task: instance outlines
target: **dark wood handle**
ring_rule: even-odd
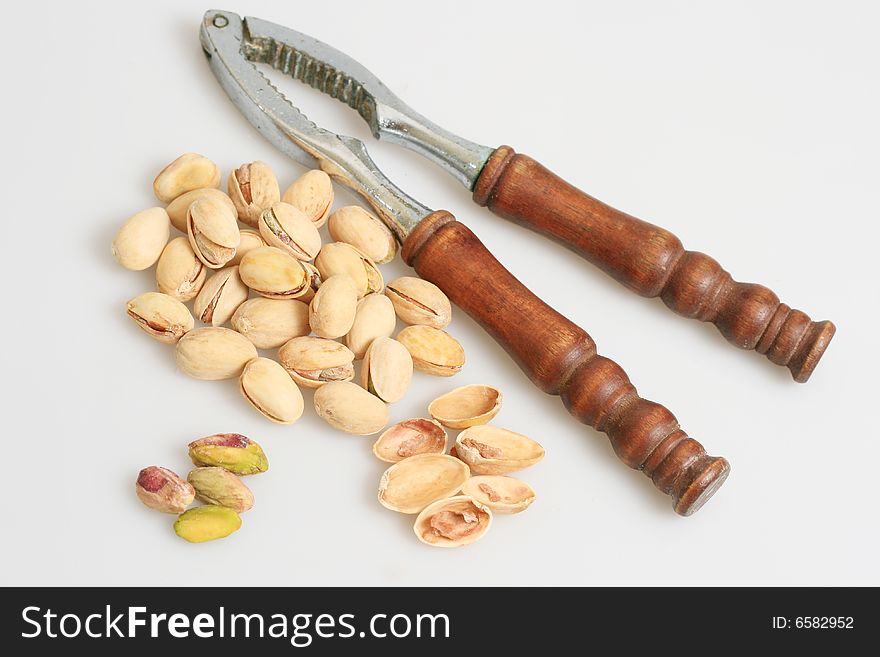
[[[685,250],[677,237],[668,231],[619,211],[578,190],[529,157],[502,145],[490,157],[474,187],[474,200],[500,216],[510,219],[557,239],[631,289],[646,297],[661,297],[665,304],[679,315],[714,323],[727,340],[742,349],[754,349],[776,364],[787,366],[797,382],[807,381],[836,331],[831,321],[814,322],[804,313],[780,302],[777,296],[765,286],[734,281],[718,262],[703,253]]]
[[[585,331],[548,306],[521,283],[492,255],[472,232],[446,212],[435,212],[421,222],[404,243],[402,257],[424,278],[439,286],[453,301],[486,329],[510,354],[533,382],[545,392],[561,396],[570,413],[579,420],[607,434],[618,457],[631,468],[639,469],[652,479],[657,488],[672,497],[675,511],[682,515],[690,515],[699,509],[723,483],[729,472],[729,464],[724,458],[709,456],[698,442],[687,436],[672,413],[662,405],[641,398],[621,367],[607,358],[597,355],[595,343]]]

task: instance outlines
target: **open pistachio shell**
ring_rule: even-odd
[[[266,245],[259,233],[256,230],[244,229],[240,231],[240,242],[235,255],[229,262],[230,265],[239,265],[245,254],[255,249]]]
[[[403,344],[411,354],[415,369],[425,373],[440,376],[452,376],[461,371],[465,361],[464,349],[454,338],[444,331],[430,326],[419,325],[405,327],[397,336],[397,340]]]
[[[322,282],[322,279],[319,270],[310,262],[301,261],[302,266],[306,274],[307,286],[303,295],[299,297],[300,300],[309,303],[314,297]]]
[[[248,339],[231,329],[220,327],[205,327],[191,330],[178,341],[176,348],[176,361],[179,368],[185,373],[197,379],[208,380],[216,380],[239,377],[246,363],[258,355],[255,347]]]
[[[477,475],[470,478],[462,487],[462,493],[470,496],[499,514],[513,514],[521,512],[530,506],[535,499],[535,491],[526,483],[514,477],[501,475]]]
[[[353,354],[346,346],[332,340],[310,336],[292,338],[279,349],[278,357],[280,363],[296,383],[308,388],[316,388],[333,381],[351,381],[354,375]]]
[[[423,454],[441,454],[446,451],[447,441],[447,434],[443,427],[436,421],[423,418],[415,418],[396,423],[383,432],[373,446],[373,452],[376,457],[385,462],[395,463],[413,456]]]
[[[384,280],[381,273],[376,265],[371,259],[349,244],[342,242],[333,242],[323,246],[315,261],[315,265],[320,273],[323,281],[336,274],[348,274],[354,280],[357,287],[359,298],[371,293],[381,293],[384,288]]]
[[[317,389],[314,396],[314,403],[317,414],[334,428],[356,435],[370,435],[379,432],[388,423],[388,410],[386,405],[376,397],[354,383],[346,382],[329,382]]]
[[[482,503],[466,495],[459,495],[434,502],[419,513],[414,524],[414,531],[419,540],[429,545],[437,547],[458,547],[472,543],[480,539],[490,528],[492,520],[492,511]]]
[[[112,243],[112,254],[119,264],[129,270],[140,271],[151,267],[159,258],[168,241],[170,234],[169,217],[163,208],[155,207],[141,211],[129,218],[116,234]]]
[[[206,280],[206,266],[195,256],[187,237],[177,237],[169,242],[164,249],[157,264],[156,275],[157,286],[160,292],[167,294],[181,301],[187,301],[197,296]]]
[[[324,280],[309,305],[309,320],[312,330],[317,336],[325,338],[338,338],[347,334],[354,322],[358,300],[357,291],[354,281],[348,276],[344,274],[337,274]]]
[[[297,299],[282,300],[257,297],[246,301],[240,305],[231,318],[232,327],[247,338],[259,349],[276,349],[294,337],[309,335],[310,329],[308,318],[308,306]]]
[[[316,228],[320,228],[327,220],[334,198],[334,193],[331,179],[325,172],[318,170],[312,170],[304,174],[288,187],[283,194],[282,201],[298,208],[308,216]]]
[[[305,271],[301,263],[288,254],[274,247],[267,246],[255,249],[246,254],[239,265],[239,273],[244,283],[258,294],[267,298],[282,299],[293,299],[303,296],[308,288],[309,282]]]
[[[540,444],[524,435],[498,427],[487,425],[471,427],[460,433],[455,443],[456,456],[469,465],[473,474],[483,474],[500,475],[517,471],[536,463],[544,457],[544,449]]]
[[[328,229],[333,241],[344,242],[351,244],[378,264],[383,264],[392,260],[397,252],[397,243],[395,237],[384,223],[375,216],[360,206],[347,206],[338,209],[329,216]]]
[[[469,477],[468,467],[456,458],[443,454],[420,454],[404,459],[388,468],[383,474],[380,481],[378,497],[380,503],[391,510],[409,514],[418,513],[434,501],[447,498],[458,493]]]
[[[491,386],[480,384],[471,384],[454,389],[431,402],[428,408],[430,415],[444,426],[455,429],[465,429],[472,426],[485,424],[495,417],[501,408],[503,397],[500,390]]]
[[[166,209],[172,225],[178,230],[184,233],[187,233],[186,220],[187,211],[192,203],[203,198],[210,198],[223,204],[237,217],[237,211],[231,199],[223,192],[215,188],[206,187],[189,191],[182,194],[169,203]]]
[[[280,201],[280,189],[274,173],[266,163],[259,161],[249,162],[230,172],[227,184],[228,195],[236,207],[239,219],[250,226],[256,226],[260,215],[265,209]]]
[[[240,233],[235,217],[226,204],[213,198],[204,197],[192,203],[187,210],[187,232],[191,247],[198,258],[209,268],[218,269],[226,265],[234,256],[240,241]]]
[[[145,333],[162,342],[169,344],[175,344],[189,331],[194,328],[194,320],[188,309],[182,302],[167,295],[157,292],[148,292],[131,299],[127,304],[127,313]]]
[[[197,317],[204,323],[214,326],[221,326],[227,323],[239,306],[248,299],[249,290],[241,280],[237,265],[219,270],[208,279],[194,302],[194,311]]]
[[[430,282],[417,277],[405,276],[396,279],[387,284],[385,293],[393,303],[397,315],[404,322],[411,325],[427,325],[439,329],[446,327],[451,321],[451,305],[449,300],[446,296],[437,286]]]
[[[245,399],[258,411],[271,421],[281,424],[292,424],[301,417],[304,406],[302,394],[282,366],[273,360],[261,357],[251,360],[244,368],[240,378],[240,390]]]
[[[217,166],[209,159],[196,153],[185,153],[167,165],[156,177],[153,183],[154,193],[159,200],[165,203],[169,203],[184,193],[193,190],[206,187],[215,188],[219,186],[220,178],[220,172]]]
[[[278,248],[299,260],[307,261],[313,260],[321,248],[321,238],[317,228],[301,210],[287,203],[280,202],[273,205],[262,212],[258,220],[258,226],[260,234],[267,244]]]
[[[412,378],[413,366],[412,358],[406,348],[394,339],[386,337],[380,337],[373,341],[365,354],[364,360],[361,371],[361,386],[387,403],[394,403],[402,399],[409,387]]]
[[[353,324],[345,338],[345,342],[355,355],[355,359],[362,359],[369,345],[376,339],[382,337],[390,337],[396,326],[396,317],[390,300],[384,295],[371,294],[362,298],[358,303]]]

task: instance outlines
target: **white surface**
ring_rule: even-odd
[[[145,337],[123,313],[125,300],[153,287],[152,272],[125,272],[110,258],[110,240],[126,217],[155,203],[150,184],[158,169],[185,150],[205,153],[227,172],[245,160],[265,159],[286,185],[303,171],[260,138],[222,93],[202,57],[196,34],[205,1],[150,2],[137,12],[127,3],[25,3],[7,12],[3,48],[5,96],[2,104],[6,306],[3,316],[5,506],[0,554],[2,584],[510,585],[717,584],[880,584],[876,474],[880,451],[876,421],[878,184],[880,45],[872,3],[662,3],[454,3],[230,3],[230,9],[293,26],[357,56],[406,101],[449,129],[487,144],[511,143],[598,198],[675,231],[689,247],[713,254],[738,280],[764,282],[789,304],[838,323],[838,334],[809,384],[801,385],[761,356],[732,348],[713,327],[676,317],[660,301],[639,299],[573,254],[472,204],[468,193],[439,169],[398,147],[374,142],[356,113],[296,83],[285,85],[318,123],[362,137],[387,174],[422,202],[455,211],[520,279],[592,334],[602,352],[622,364],[645,397],[667,404],[690,434],[732,462],[732,477],[694,518],[680,518],[648,479],[618,463],[604,436],[573,421],[557,399],[538,393],[495,343],[459,310],[450,329],[467,348],[467,368],[453,380],[419,376],[407,398],[392,408],[393,421],[424,413],[429,400],[457,385],[484,381],[502,386],[506,402],[496,423],[536,437],[548,449],[545,461],[521,474],[540,494],[525,515],[498,518],[486,539],[462,551],[431,550],[414,539],[410,517],[389,513],[374,500],[382,465],[369,453],[372,440],[335,433],[315,417],[307,394],[307,415],[292,428],[270,425],[243,403],[235,382],[195,382],[174,369],[173,350]],[[149,511],[134,498],[133,482],[140,467],[157,463],[187,473],[186,442],[217,431],[241,431],[264,445],[272,466],[267,474],[247,479],[258,498],[241,531],[225,541],[193,546],[174,537],[171,517]],[[388,279],[407,270],[399,261],[384,270]],[[338,203],[354,199],[338,189]]]

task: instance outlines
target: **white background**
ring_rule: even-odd
[[[740,280],[766,283],[788,304],[837,323],[838,333],[808,385],[794,384],[786,370],[728,345],[713,327],[677,317],[656,300],[638,298],[573,254],[472,204],[468,193],[438,168],[396,146],[374,142],[355,112],[296,83],[284,85],[310,117],[327,127],[362,137],[387,175],[427,205],[454,210],[521,280],[592,334],[601,351],[622,364],[645,397],[667,404],[690,434],[732,462],[732,477],[704,509],[692,518],[680,518],[648,479],[618,463],[604,436],[573,421],[558,401],[537,391],[498,347],[460,310],[449,329],[467,349],[467,368],[453,380],[419,375],[406,400],[392,407],[393,421],[424,414],[429,400],[459,384],[485,382],[501,386],[506,401],[496,423],[533,436],[547,448],[546,460],[521,474],[540,494],[524,515],[499,518],[482,542],[457,551],[426,548],[411,533],[412,518],[387,511],[374,498],[382,466],[369,452],[373,439],[336,433],[314,416],[309,393],[305,417],[293,427],[271,426],[241,400],[235,382],[201,382],[175,371],[173,350],[144,336],[124,314],[124,301],[153,287],[152,271],[132,273],[118,267],[110,255],[110,239],[127,216],[154,204],[151,181],[164,164],[186,150],[207,154],[224,170],[257,158],[271,163],[285,187],[304,170],[264,142],[226,98],[204,62],[196,33],[206,2],[176,2],[19,4],[5,15],[2,173],[5,223],[3,341],[3,518],[0,539],[0,583],[9,584],[491,585],[880,584],[877,476],[880,448],[876,420],[878,300],[877,282],[880,41],[872,3],[579,3],[238,2],[227,8],[295,27],[356,56],[410,104],[452,131],[492,146],[509,142],[598,198],[675,231],[689,248],[709,252]],[[241,531],[222,541],[194,546],[174,536],[171,517],[147,510],[135,497],[132,485],[140,467],[160,463],[186,475],[188,441],[228,430],[259,440],[269,454],[270,472],[247,480],[258,498]],[[408,271],[399,261],[385,269],[386,280]],[[351,204],[354,197],[337,189],[337,204]]]

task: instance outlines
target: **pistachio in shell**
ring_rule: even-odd
[[[187,480],[194,490],[196,498],[203,503],[231,508],[238,513],[242,513],[253,507],[255,497],[251,491],[238,476],[223,468],[214,466],[194,468],[187,476]]]
[[[329,382],[317,389],[314,396],[314,404],[317,414],[334,428],[355,435],[370,435],[378,432],[388,424],[388,410],[385,403],[356,384],[348,382]]]
[[[193,502],[195,494],[193,486],[169,469],[157,466],[150,466],[141,470],[138,475],[135,488],[137,496],[143,504],[152,509],[165,513],[181,513]]]
[[[544,450],[541,445],[527,436],[502,428],[489,425],[471,426],[460,433],[455,442],[456,456],[469,465],[473,474],[502,475],[517,471],[536,463],[544,457]]]
[[[494,513],[503,514],[515,514],[523,511],[533,503],[536,497],[535,491],[526,483],[514,477],[503,475],[477,475],[471,477],[462,487],[462,494],[468,495],[491,509]]]
[[[267,246],[254,249],[244,256],[239,266],[239,273],[244,283],[258,294],[267,298],[282,299],[293,299],[303,296],[309,288],[309,281],[302,264],[290,255],[274,247]]]
[[[398,334],[397,340],[403,344],[411,354],[415,369],[422,372],[438,376],[452,376],[461,371],[465,361],[464,350],[460,343],[443,330],[423,325],[413,325],[405,328]]]
[[[319,271],[312,263],[303,261],[301,263],[306,275],[307,285],[304,293],[298,298],[302,301],[309,303],[314,297],[322,282],[322,279]]]
[[[153,183],[153,189],[157,198],[164,203],[169,203],[181,195],[189,191],[201,188],[215,188],[219,186],[220,180],[220,172],[218,167],[207,157],[194,153],[185,153],[164,167],[156,177]]]
[[[169,239],[170,233],[169,219],[166,211],[162,208],[154,207],[139,212],[129,218],[116,234],[112,243],[111,252],[118,263],[127,269],[134,271],[141,271],[150,267],[158,260]]]
[[[229,507],[209,505],[190,509],[179,516],[174,525],[174,530],[178,536],[190,542],[199,543],[223,538],[238,530],[241,526],[241,520],[237,512]]]
[[[218,269],[226,265],[234,256],[240,241],[240,233],[234,213],[230,211],[226,204],[213,198],[203,197],[190,205],[187,211],[187,234],[192,248],[197,257],[209,268]]]
[[[185,302],[197,296],[206,280],[206,267],[196,256],[191,247],[188,238],[182,236],[173,239],[166,245],[157,263],[156,275],[157,289],[163,293]]]
[[[498,414],[502,404],[503,396],[500,390],[492,386],[481,384],[470,384],[455,389],[437,398],[430,403],[428,409],[431,416],[446,427],[454,429],[465,429],[472,426],[486,424]]]
[[[303,336],[291,339],[280,348],[278,355],[279,361],[292,379],[298,384],[308,388],[316,388],[333,381],[351,381],[354,375],[353,354],[346,346],[332,340],[311,336]]]
[[[381,273],[375,263],[367,256],[351,245],[343,242],[333,242],[323,246],[315,260],[315,264],[323,280],[338,274],[348,274],[355,281],[359,298],[371,293],[381,293],[384,288],[384,281]]]
[[[312,330],[317,336],[325,338],[339,338],[348,333],[354,323],[358,300],[357,290],[354,281],[348,276],[344,274],[337,274],[324,280],[309,305],[309,322]]]
[[[258,297],[246,301],[239,306],[231,318],[232,327],[247,338],[259,349],[276,349],[295,337],[308,335],[310,331],[308,312],[308,306],[297,299],[283,300]]]
[[[387,403],[394,403],[402,399],[409,387],[412,378],[413,366],[412,358],[406,348],[396,340],[388,337],[380,337],[373,341],[365,354],[361,372],[361,385],[371,393]]]
[[[187,232],[186,221],[187,211],[192,203],[203,198],[209,198],[226,206],[233,215],[237,217],[237,211],[235,206],[229,197],[219,189],[208,187],[188,191],[182,194],[169,203],[166,209],[170,219],[172,226],[183,233]]]
[[[351,244],[378,264],[383,264],[392,260],[397,252],[397,243],[395,237],[386,225],[374,215],[360,206],[345,206],[334,211],[330,216],[328,222],[328,230],[333,240],[337,242],[345,242]]]
[[[258,474],[268,470],[268,460],[263,450],[259,444],[243,435],[235,433],[221,433],[205,437],[191,442],[188,446],[189,456],[194,465],[202,467],[221,467],[240,476]]]
[[[304,213],[318,229],[325,223],[330,212],[334,197],[334,191],[330,177],[324,172],[320,170],[311,170],[301,176],[286,189],[281,200],[296,207]]]
[[[221,326],[227,323],[239,306],[248,299],[249,290],[241,280],[237,266],[231,266],[217,271],[207,280],[194,303],[194,312],[201,321],[212,326]]]
[[[127,302],[127,313],[144,332],[163,343],[170,344],[175,344],[189,331],[194,328],[194,321],[190,312],[182,302],[170,296],[157,292],[147,292],[136,297]]]
[[[371,294],[364,297],[358,302],[353,323],[348,333],[345,337],[345,342],[355,355],[355,359],[362,359],[369,345],[376,339],[382,337],[390,337],[396,326],[396,318],[391,301],[384,295]]]
[[[255,249],[266,245],[261,236],[256,230],[244,229],[240,231],[240,243],[236,250],[235,256],[229,261],[228,265],[239,265],[245,254]]]
[[[388,509],[407,514],[417,514],[434,501],[447,498],[458,493],[469,477],[468,467],[456,458],[443,454],[420,454],[402,460],[389,467],[381,477],[378,495],[379,502]]]
[[[271,359],[259,357],[252,360],[245,366],[240,378],[240,391],[244,398],[260,413],[273,422],[280,424],[293,424],[301,417],[304,406],[303,398],[299,389],[281,365]]]
[[[480,539],[490,528],[492,520],[492,512],[490,508],[466,494],[435,501],[419,513],[414,524],[414,531],[419,540],[431,546],[448,548],[468,545]]]
[[[317,228],[301,210],[287,203],[280,202],[273,205],[262,212],[258,220],[258,226],[260,234],[266,243],[282,250],[298,260],[307,261],[313,260],[321,249],[321,238]]]
[[[451,305],[449,300],[443,292],[434,284],[418,277],[404,276],[396,279],[387,284],[385,293],[391,300],[397,315],[403,322],[412,325],[425,325],[440,329],[446,327],[451,321]]]
[[[266,209],[280,201],[280,188],[276,177],[270,166],[260,160],[249,163],[245,163],[230,173],[227,183],[228,195],[237,209],[239,220],[251,226],[256,227],[260,214]]]
[[[395,463],[413,456],[423,454],[441,454],[446,451],[447,441],[447,434],[443,427],[436,421],[424,418],[413,418],[396,423],[383,432],[373,446],[373,452],[376,457],[385,462]]]
[[[189,331],[176,344],[176,362],[179,369],[193,378],[205,380],[217,380],[239,377],[246,363],[258,356],[255,346],[246,338],[231,329],[221,327],[204,327]]]

